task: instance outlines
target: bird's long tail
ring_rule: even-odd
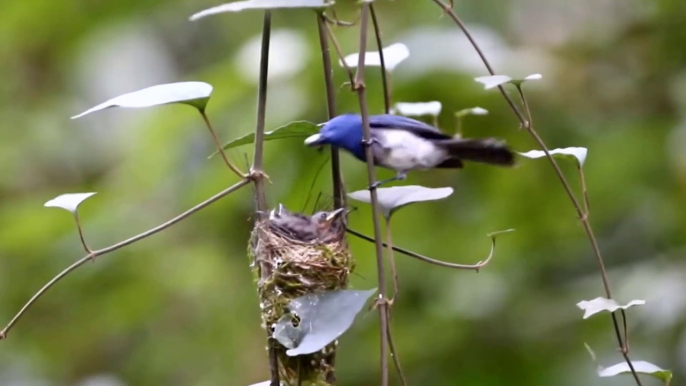
[[[440,141],[440,144],[446,148],[451,156],[463,160],[471,161],[503,166],[512,166],[515,162],[515,156],[513,151],[502,142],[493,138],[485,138],[483,139],[453,139]]]

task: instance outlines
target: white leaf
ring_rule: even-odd
[[[204,17],[221,13],[232,12],[238,12],[251,9],[272,9],[295,8],[325,8],[335,3],[333,1],[323,0],[249,0],[245,1],[238,1],[224,4],[201,11],[191,16],[189,20],[196,20]]]
[[[88,198],[96,194],[94,191],[90,193],[81,193],[63,194],[49,201],[44,204],[45,207],[55,207],[64,209],[72,213],[76,213],[78,206],[84,201]]]
[[[396,43],[383,49],[382,52],[384,56],[385,68],[390,72],[399,64],[410,56],[409,48],[401,43]],[[365,66],[381,66],[380,57],[378,51],[370,51],[365,53]],[[345,63],[350,67],[353,68],[357,67],[359,58],[359,53],[347,55],[344,59]],[[339,62],[342,67],[344,62]]]
[[[577,303],[577,307],[585,311],[583,318],[586,319],[593,315],[602,311],[614,312],[619,309],[623,309],[625,310],[633,306],[645,304],[645,300],[632,300],[627,304],[622,306],[618,304],[615,300],[611,299],[607,299],[602,297],[597,298],[589,301],[582,301]]]
[[[515,85],[521,85],[524,81],[537,80],[542,79],[542,75],[537,73],[529,75],[523,78],[514,79],[508,76],[504,75],[497,75],[480,77],[474,78],[478,82],[484,84],[485,89],[491,89],[501,85],[505,83],[511,83]]]
[[[369,298],[375,293],[376,289],[370,290],[338,290],[321,293],[305,295],[292,300],[288,306],[290,313],[284,314],[275,325],[273,337],[283,345],[288,348],[287,355],[294,356],[310,354],[321,350],[334,341],[350,328],[357,315],[362,309]],[[292,325],[293,313],[301,320],[297,327]]]
[[[485,89],[491,89],[508,82],[512,80],[509,76],[501,75],[495,75],[491,76],[478,77],[474,79],[477,81],[485,86]]]
[[[448,197],[453,193],[453,189],[448,187],[442,188],[430,188],[419,186],[410,185],[408,186],[400,186],[377,189],[378,202],[380,209],[386,218],[389,218],[392,213],[404,206],[417,202],[429,201],[442,199]],[[348,196],[353,199],[367,203],[371,203],[370,193],[368,189],[351,193]]]
[[[570,157],[574,157],[578,163],[578,166],[583,166],[588,152],[587,148],[581,147],[570,147],[564,148],[551,150],[548,152],[552,155],[564,158]],[[540,150],[533,150],[523,153],[518,153],[522,156],[533,159],[545,157],[545,152]]]
[[[479,107],[474,107],[472,108],[471,108],[460,110],[454,113],[456,117],[464,117],[470,115],[486,115],[489,113],[486,109]]]
[[[113,107],[139,108],[155,106],[176,103],[181,103],[190,105],[199,109],[204,109],[212,92],[213,87],[207,83],[201,82],[177,82],[179,83],[161,84],[118,96],[96,106],[78,115],[72,117],[72,119],[76,119],[93,112]]]
[[[425,116],[423,115],[437,116],[440,114],[442,107],[441,103],[437,101],[433,101],[429,102],[418,102],[414,103],[402,102],[396,103],[395,107],[395,111],[402,115],[409,116]]]
[[[669,385],[672,378],[672,372],[669,370],[665,370],[649,362],[643,361],[631,361],[632,365],[637,373],[648,374],[663,381],[665,385]],[[601,377],[610,377],[625,373],[631,373],[631,370],[626,362],[622,362],[607,368],[598,367],[598,375]]]

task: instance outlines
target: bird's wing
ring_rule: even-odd
[[[420,137],[427,139],[433,139],[442,140],[449,139],[452,137],[441,132],[436,128],[423,122],[402,116],[388,114],[369,116],[370,128],[375,129],[383,129],[402,130],[410,132]]]
[[[443,141],[437,141],[436,144],[446,148],[450,156],[464,160],[504,166],[512,166],[515,162],[515,153],[503,142],[493,138],[484,138],[482,139],[454,139]]]

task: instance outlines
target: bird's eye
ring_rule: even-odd
[[[322,213],[320,216],[321,221],[322,220],[326,220],[327,219],[327,215],[326,213]]]

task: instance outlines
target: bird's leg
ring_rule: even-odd
[[[394,181],[400,181],[405,180],[406,176],[406,172],[397,172],[397,175],[391,178],[386,179],[378,181],[373,184],[369,187],[369,190],[376,189],[380,186]]]

